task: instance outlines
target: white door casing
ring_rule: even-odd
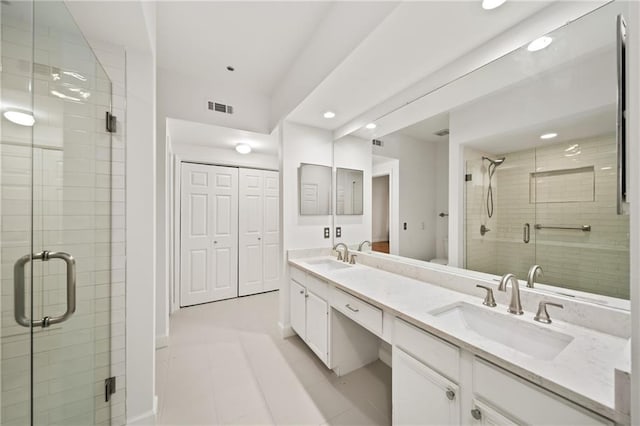
[[[180,306],[186,306],[234,297],[238,295],[237,279],[238,251],[238,202],[237,198],[238,178],[238,169],[234,168],[187,163],[183,163],[181,177],[182,186],[181,193],[181,295]]]

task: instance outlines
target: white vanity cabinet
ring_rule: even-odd
[[[460,407],[458,395],[458,386],[417,359],[396,347],[393,351],[392,372],[393,389],[392,396],[393,425],[402,425],[428,424],[435,425],[460,425]]]
[[[413,425],[418,424],[441,425],[459,425],[461,411],[459,386],[456,382],[459,377],[459,349],[399,319],[395,321],[392,363],[392,401],[393,421],[394,425]]]
[[[473,376],[472,380],[473,392],[476,398],[489,404],[484,407],[476,404],[475,409],[479,410],[474,417],[481,424],[491,424],[483,417],[496,418],[506,418],[517,424],[593,425],[613,425],[614,423],[540,387],[481,359],[477,357],[473,360]],[[480,419],[476,418],[479,411]]]
[[[484,425],[547,424],[560,425],[613,425],[613,422],[484,360],[396,317],[394,325],[394,338],[392,368],[393,404],[393,424],[398,425],[421,424],[436,425],[461,424]]]
[[[320,359],[327,365],[329,364],[328,355],[328,320],[329,306],[326,300],[327,284],[295,268],[291,268],[290,293],[290,305],[291,325],[294,330],[307,344]]]

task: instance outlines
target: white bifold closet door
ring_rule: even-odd
[[[186,306],[230,298],[238,296],[238,168],[182,163],[181,184],[181,275],[180,306]]]
[[[279,288],[280,272],[279,189],[279,172],[248,169],[239,169],[239,279],[238,284],[240,296],[273,290]]]

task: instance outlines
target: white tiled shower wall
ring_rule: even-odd
[[[466,152],[468,168],[475,168],[473,175],[474,183],[467,183],[466,210],[467,268],[497,274],[512,272],[524,280],[528,269],[534,262],[543,266],[545,275],[538,281],[569,288],[621,298],[629,298],[629,217],[616,215],[616,143],[613,135],[583,140],[577,140],[540,147],[536,149],[504,154],[506,160],[494,176],[495,213],[493,219],[486,220],[486,173],[482,173],[477,153]],[[594,196],[593,201],[543,202],[533,203],[530,192],[531,173],[593,166],[594,174],[594,188],[566,184],[562,189],[568,200],[587,198],[592,188]],[[548,226],[572,226],[591,225],[591,231],[534,229],[536,223]],[[530,244],[523,244],[523,226],[527,222],[531,228]],[[482,238],[478,231],[482,220],[492,230]],[[538,199],[545,188],[537,187]]]
[[[109,152],[109,135],[104,132],[104,113],[109,100],[107,81],[97,79],[92,104],[73,104],[50,96],[50,76],[36,72],[34,88],[38,125],[34,129],[35,150],[30,150],[31,129],[3,123],[1,183],[2,197],[2,378],[2,424],[24,424],[28,415],[29,397],[29,341],[26,329],[15,325],[13,318],[13,263],[17,257],[29,252],[31,166],[33,162],[34,198],[39,201],[33,204],[34,247],[70,251],[78,260],[78,309],[74,321],[45,330],[34,330],[36,419],[41,424],[95,423],[120,425],[125,423],[125,328],[124,177],[125,57],[123,49],[104,47],[99,55],[113,82],[113,110],[120,120],[118,132],[113,137]],[[2,77],[3,101],[29,104],[27,88],[30,76],[31,32],[23,26],[8,27],[3,21]],[[34,297],[54,312],[64,311],[64,270],[58,262],[38,263],[34,267]],[[36,61],[46,68],[56,55],[65,54],[67,62],[82,61],[88,51],[78,48],[78,41],[61,34],[38,29]],[[104,377],[117,376],[117,393],[113,396],[111,407],[104,403]]]

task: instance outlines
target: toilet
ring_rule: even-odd
[[[447,265],[448,263],[448,258],[444,257],[446,258],[436,258],[429,260],[429,262],[442,265]],[[448,256],[448,237],[443,237],[442,242],[444,247],[444,251]]]

